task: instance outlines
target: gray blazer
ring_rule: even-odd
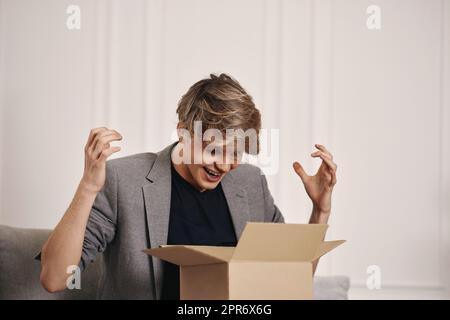
[[[106,183],[94,202],[87,225],[80,264],[82,270],[90,263],[94,261],[98,252],[104,252],[104,269],[99,286],[98,299],[159,299],[162,285],[162,261],[144,254],[142,250],[151,247],[156,247],[167,242],[171,194],[171,162],[170,153],[174,143],[158,153],[143,153],[107,161],[106,168]],[[257,167],[247,164],[242,164],[237,168],[231,171],[223,177],[222,186],[229,208],[237,237],[239,238],[247,221],[262,222],[284,222],[283,216],[275,204],[269,191],[265,177]]]

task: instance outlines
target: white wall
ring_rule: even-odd
[[[441,235],[442,241],[440,245],[442,256],[441,274],[444,273],[441,278],[444,286],[450,289],[450,274],[445,274],[446,270],[450,270],[450,198],[449,194],[450,182],[449,184],[450,176],[450,88],[450,33],[450,5],[449,1],[444,1],[442,11],[442,65],[440,78],[441,80],[441,135],[442,159],[440,163],[442,172],[440,179],[440,202],[441,204],[440,211],[442,215],[441,226]]]
[[[349,245],[336,254],[335,270],[342,272],[351,270],[355,283],[364,283],[366,265],[377,264],[383,269],[384,285],[402,286],[437,287],[441,284],[441,225],[443,214],[440,201],[444,191],[440,184],[442,176],[442,114],[443,110],[442,91],[442,9],[442,1],[388,1],[379,3],[383,9],[383,32],[368,32],[360,22],[358,14],[368,3],[347,1],[335,9],[333,98],[334,106],[332,132],[334,149],[341,164],[341,185],[336,200],[336,209],[339,213],[333,223],[339,236],[348,235]]]
[[[354,286],[364,288],[367,266],[374,264],[381,266],[383,287],[437,290],[450,282],[445,271],[449,269],[450,185],[450,81],[450,5],[448,0],[380,0],[375,3],[382,9],[382,29],[374,32],[366,28],[366,8],[375,2],[362,0],[275,0],[217,1],[145,0],[50,1],[0,0],[0,46],[4,59],[0,75],[5,80],[0,88],[3,121],[0,132],[0,223],[17,226],[48,228],[54,226],[68,205],[83,169],[83,147],[90,127],[101,125],[112,126],[124,134],[121,155],[159,150],[167,144],[176,122],[175,107],[179,98],[192,83],[212,72],[229,72],[251,92],[262,111],[264,127],[280,129],[280,171],[268,179],[274,196],[289,222],[306,222],[311,207],[300,181],[292,172],[291,161],[300,160],[311,173],[320,164],[309,157],[315,142],[323,143],[332,150],[339,167],[329,238],[344,238],[349,242],[322,260],[320,274],[350,274]],[[67,31],[65,10],[69,4],[78,4],[82,11],[82,28],[78,31]]]

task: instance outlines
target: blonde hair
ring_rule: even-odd
[[[178,104],[177,112],[180,125],[192,133],[194,132],[194,121],[201,121],[203,132],[209,129],[217,129],[224,132],[228,129],[240,129],[246,131],[249,129],[254,129],[258,135],[261,127],[261,116],[259,111],[256,107],[251,96],[242,88],[238,81],[223,73],[218,76],[213,74],[208,78],[199,81],[192,85],[187,92],[183,95]],[[257,141],[256,153],[259,153],[259,137]],[[246,152],[249,152],[248,143],[250,142],[246,139]]]

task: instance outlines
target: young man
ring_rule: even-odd
[[[177,267],[146,255],[141,250],[163,244],[235,245],[247,221],[272,222],[284,222],[283,216],[276,206],[268,189],[265,177],[258,168],[248,164],[240,164],[241,150],[232,147],[240,137],[246,152],[259,151],[259,143],[253,149],[249,139],[238,135],[222,141],[201,141],[200,152],[203,156],[211,144],[216,143],[212,151],[198,161],[199,149],[195,147],[195,124],[201,122],[201,136],[211,128],[223,134],[228,130],[235,129],[239,132],[251,130],[259,132],[261,124],[260,115],[251,98],[238,82],[224,74],[196,82],[181,99],[177,108],[179,132],[189,133],[179,136],[181,140],[156,153],[144,153],[107,161],[110,155],[119,151],[120,147],[110,145],[112,141],[122,140],[122,136],[117,131],[104,128],[98,128],[91,130],[85,149],[85,166],[84,173],[71,204],[61,220],[43,247],[41,257],[42,264],[41,283],[50,292],[64,290],[66,283],[68,266],[77,265],[83,270],[100,252],[104,253],[104,271],[99,288],[98,297],[109,299],[178,299],[179,292]],[[331,208],[331,194],[336,181],[336,166],[329,151],[323,145],[316,145],[317,150],[311,155],[322,159],[322,164],[314,176],[308,176],[297,161],[293,166],[313,203],[310,223],[327,223]]]

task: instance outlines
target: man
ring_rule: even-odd
[[[85,149],[85,166],[84,173],[69,208],[43,247],[41,257],[42,264],[41,283],[50,292],[64,290],[66,283],[68,266],[79,265],[83,271],[99,252],[104,252],[104,271],[99,287],[98,297],[109,299],[175,299],[179,298],[178,267],[143,254],[142,249],[167,244],[235,245],[247,221],[272,222],[284,222],[283,216],[275,204],[269,191],[265,177],[258,168],[248,164],[240,164],[242,149],[232,147],[240,143],[246,153],[258,153],[260,144],[240,135],[229,135],[230,139],[201,141],[200,151],[196,146],[196,122],[201,124],[200,135],[205,135],[209,129],[219,131],[220,137],[230,130],[245,132],[253,130],[258,133],[261,125],[260,114],[252,99],[237,81],[224,74],[196,82],[181,99],[177,109],[179,120],[178,127],[180,140],[158,153],[144,153],[106,161],[110,155],[119,151],[120,147],[110,145],[114,141],[122,140],[122,136],[117,131],[106,128],[98,128],[91,130]],[[322,158],[322,164],[314,176],[307,175],[299,163],[295,162],[293,166],[313,203],[310,223],[327,223],[331,208],[331,194],[336,181],[336,166],[329,151],[323,145],[316,145],[317,150],[311,156]],[[205,149],[212,151],[205,156]]]

